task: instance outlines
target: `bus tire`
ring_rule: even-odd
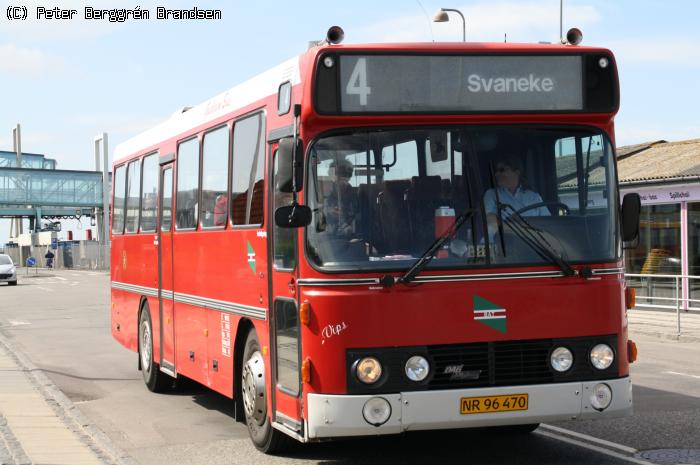
[[[164,392],[172,383],[172,378],[168,379],[169,377],[160,371],[159,366],[153,359],[153,329],[148,303],[145,303],[141,312],[139,320],[138,335],[138,350],[140,365],[145,384],[148,389],[153,392]]]
[[[255,330],[251,328],[247,334],[243,354],[240,385],[244,416],[250,438],[257,449],[267,454],[273,454],[281,452],[291,444],[291,438],[283,433],[273,428],[267,410],[267,389],[265,375],[265,362]]]

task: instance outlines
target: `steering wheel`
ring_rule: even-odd
[[[550,201],[548,202],[540,202],[528,205],[520,209],[515,212],[517,214],[521,214],[527,211],[538,208],[543,207],[555,206],[559,211],[563,211],[565,216],[570,214],[569,206],[561,202],[555,201]]]

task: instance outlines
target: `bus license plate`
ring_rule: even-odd
[[[460,405],[461,414],[469,414],[490,413],[508,411],[521,411],[528,410],[528,394],[512,394],[510,395],[489,396],[477,397],[467,397],[461,398]]]

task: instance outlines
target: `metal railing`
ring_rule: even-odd
[[[635,289],[636,304],[634,308],[651,308],[675,310],[677,334],[681,334],[681,312],[700,311],[700,276],[684,275],[640,274],[625,273],[627,285]]]

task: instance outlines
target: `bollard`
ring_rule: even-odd
[[[680,310],[679,289],[679,276],[675,276],[675,295],[676,303],[677,325],[677,335],[680,336],[681,334]]]

